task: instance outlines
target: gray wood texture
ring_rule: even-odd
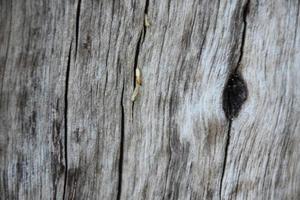
[[[300,85],[300,55],[299,12],[300,2],[296,0],[236,0],[226,1],[208,0],[164,1],[150,0],[112,1],[108,0],[22,1],[0,0],[0,192],[0,199],[133,199],[140,200],[179,199],[262,199],[300,199]],[[136,86],[135,73],[137,67],[142,72],[142,83],[135,101],[130,100]]]
[[[0,23],[1,52],[0,59],[1,92],[0,97],[0,167],[1,171],[0,192],[0,199],[51,199],[55,198],[62,199],[65,179],[65,119],[64,115],[65,105],[65,95],[66,73],[72,28],[73,4],[62,1],[9,1],[1,0],[0,9],[1,16]]]

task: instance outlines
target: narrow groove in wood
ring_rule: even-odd
[[[237,71],[241,63],[242,58],[244,53],[244,48],[246,35],[247,23],[247,19],[246,19],[249,12],[249,8],[250,0],[247,0],[247,1],[244,6],[243,11],[243,16],[242,14],[243,20],[243,25],[244,23],[243,29],[241,43],[240,50],[240,54],[238,60],[237,65],[234,71]]]
[[[80,20],[80,15],[81,11],[80,13],[81,7],[81,0],[78,0],[78,2],[76,14],[76,18],[75,31],[75,38],[76,36],[75,43],[76,43],[75,46],[75,58],[76,60],[78,46],[79,40],[79,36]]]
[[[142,34],[140,34],[140,36],[138,40],[136,49],[135,53],[134,62],[134,80],[133,84],[135,88],[136,84],[136,79],[135,72],[138,66],[138,59],[140,52],[140,48],[142,41],[141,43],[142,39]]]
[[[143,27],[138,40],[136,49],[135,53],[134,62],[133,73],[134,77],[133,82],[133,88],[137,87],[136,86],[136,78],[135,73],[138,66],[138,60],[140,52],[140,49],[144,41],[146,33],[146,30],[147,28],[144,22],[143,23]],[[149,2],[149,0],[146,0],[145,4],[144,17],[145,17],[148,12]],[[132,119],[133,119],[134,112],[133,114],[134,107],[134,100],[132,103]]]
[[[147,14],[148,13],[149,5],[149,0],[146,0],[145,5],[145,9],[144,13]]]
[[[65,152],[65,166],[64,179],[63,198],[64,199],[65,199],[66,191],[67,180],[68,174],[68,153],[67,148],[68,140],[67,141],[68,126],[67,122],[68,116],[68,94],[70,70],[71,58],[72,44],[72,40],[71,42],[68,56],[66,74],[65,85],[64,104],[65,102],[64,119],[65,123],[64,132],[65,135],[64,136],[65,142],[64,140]]]
[[[123,86],[121,96],[121,130],[120,147],[119,161],[118,168],[118,187],[117,196],[117,200],[119,200],[121,199],[122,187],[123,167],[124,153],[124,134],[125,126],[124,128],[125,122],[124,117],[125,117],[123,101],[124,91],[124,84]]]
[[[137,87],[136,86],[136,75],[135,77],[136,70],[138,67],[138,59],[140,52],[140,47],[142,43],[142,39],[143,35],[142,32],[144,31],[143,29],[140,35],[138,40],[136,49],[134,59],[133,74],[134,78],[133,79],[133,88]],[[134,112],[133,114],[134,106],[134,100],[132,103],[132,120],[133,118]]]
[[[145,18],[148,14],[149,4],[149,0],[146,0],[145,4],[144,17]],[[146,35],[147,28],[145,22],[143,24],[143,32],[142,30],[143,34],[143,43]]]
[[[220,188],[219,192],[220,196],[220,200],[222,199],[222,192],[223,186],[223,182],[226,166],[227,159],[228,153],[228,148],[229,146],[231,133],[232,119],[230,119],[228,124],[228,128],[226,141],[225,148],[224,160],[223,164],[222,173],[220,184]]]

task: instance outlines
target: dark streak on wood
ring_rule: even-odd
[[[232,123],[232,119],[229,119],[228,126],[228,130],[226,138],[226,144],[224,152],[224,159],[222,171],[220,183],[220,191],[219,189],[220,200],[224,199],[222,197],[223,181],[226,168],[227,159],[228,155],[228,148],[230,144],[231,130]]]
[[[78,46],[79,40],[80,20],[80,16],[81,4],[81,0],[78,0],[76,13],[75,32],[75,59],[76,61]]]
[[[64,186],[63,195],[63,199],[65,199],[66,194],[66,190],[68,175],[68,148],[67,150],[68,142],[68,123],[67,125],[68,119],[68,93],[69,83],[70,71],[72,54],[72,42],[71,40],[69,51],[67,65],[66,69],[65,90],[65,96],[64,94],[65,100],[64,98],[65,108],[64,112],[65,136],[64,134],[65,140],[64,146],[65,150],[65,163]]]
[[[119,156],[118,173],[118,181],[117,196],[117,200],[119,200],[121,199],[122,189],[123,172],[124,150],[124,142],[125,122],[124,117],[125,117],[123,101],[125,100],[123,99],[124,93],[124,88],[123,86],[121,97],[121,124],[120,143],[119,152],[120,150]]]
[[[242,38],[241,39],[240,52],[238,60],[237,65],[234,70],[237,74],[237,71],[239,67],[241,64],[242,59],[244,54],[244,48],[246,36],[247,26],[247,16],[249,12],[250,6],[250,1],[252,0],[246,0],[246,2],[243,8],[242,16],[243,22]]]

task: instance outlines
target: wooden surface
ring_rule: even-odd
[[[0,185],[0,199],[51,199],[55,198],[62,199],[65,179],[65,108],[66,73],[72,30],[72,10],[73,4],[65,4],[60,1],[10,1],[1,0],[0,9],[1,16],[0,27],[1,48],[0,73],[1,78],[0,115],[0,130],[1,134],[0,153],[1,178]]]
[[[168,1],[139,0],[114,1],[104,0],[32,1],[18,1],[0,0],[0,194],[0,199],[155,199],[277,199],[300,199],[300,85],[300,53],[299,12],[300,2],[296,0],[265,1],[261,0],[225,1],[206,0]],[[134,72],[137,67],[142,71],[142,84],[137,98],[132,103],[131,96],[136,85]]]

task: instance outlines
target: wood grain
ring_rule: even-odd
[[[0,74],[1,79],[0,116],[0,168],[1,172],[0,187],[0,199],[62,199],[64,186],[65,172],[65,128],[64,124],[66,69],[71,36],[72,12],[72,4],[61,1],[1,1],[0,11],[1,15],[0,28],[1,47]]]
[[[299,148],[300,90],[297,82],[300,78],[300,65],[299,0],[282,0],[276,1],[256,0],[231,1],[191,0],[181,1],[133,0],[117,1],[101,0],[35,1],[18,1],[0,0],[0,95],[0,199],[177,199],[300,199],[300,152]],[[141,69],[142,79],[135,101],[130,100],[136,84],[134,73],[137,68]]]
[[[131,107],[130,102],[131,90],[133,85],[135,54],[139,38],[143,27],[145,1],[78,1],[76,32],[72,47],[72,56],[70,67],[68,97],[68,110],[67,114],[68,122],[67,147],[68,151],[68,176],[66,194],[66,199],[116,199],[120,197],[122,174],[122,160],[124,132],[125,121],[129,120],[125,115]]]
[[[299,15],[299,1],[261,1],[257,2],[251,1],[248,14],[243,58],[241,64],[241,69],[248,86],[249,96],[239,117],[233,120],[228,155],[224,177],[224,184],[222,196],[226,199],[300,199],[300,154],[299,150],[300,134],[299,120],[300,112],[300,90],[298,82],[300,75],[300,54]]]
[[[228,122],[222,110],[222,94],[229,72],[237,66],[243,30],[243,9],[245,2],[189,1],[182,2],[178,1],[158,2],[150,1],[147,15],[152,24],[145,32],[145,36],[138,59],[138,65],[143,73],[143,84],[141,88],[141,96],[134,104],[132,122],[125,123],[124,179],[126,183],[121,195],[125,199],[219,199],[225,153],[227,142]],[[131,117],[129,113],[126,117]]]

